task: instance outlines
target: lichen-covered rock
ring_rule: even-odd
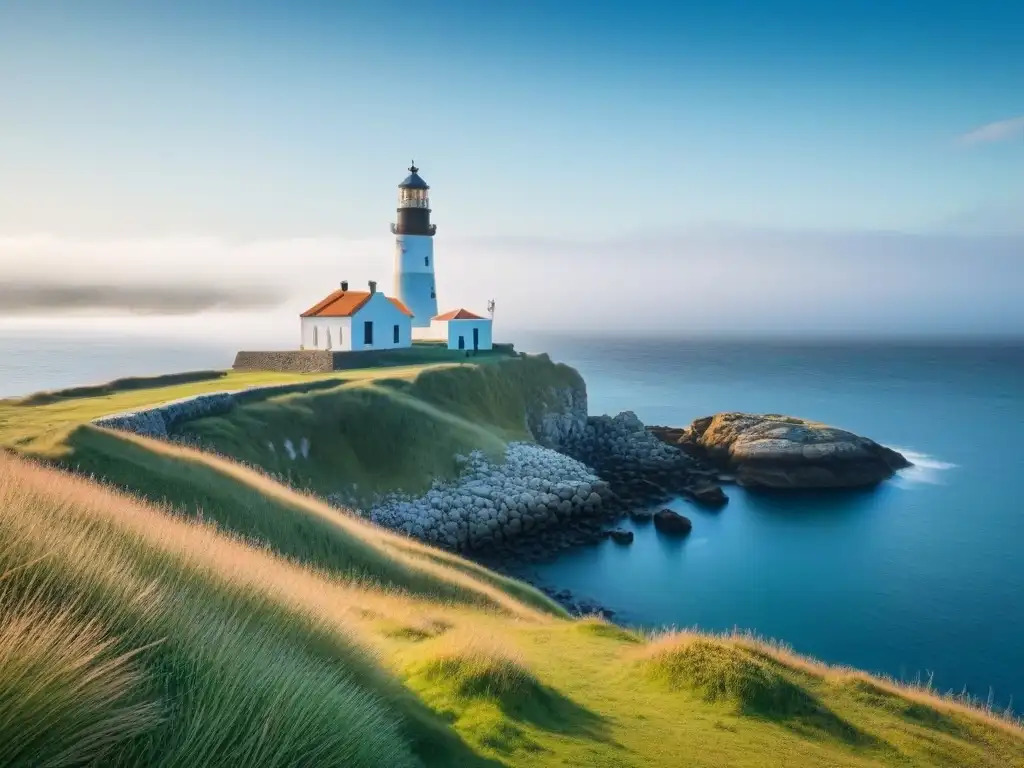
[[[773,414],[721,413],[695,420],[685,431],[655,431],[664,439],[673,440],[675,445],[735,474],[738,483],[745,486],[779,488],[850,488],[876,485],[911,464],[902,455],[867,438],[822,424],[792,417]]]

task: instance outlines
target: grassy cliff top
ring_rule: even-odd
[[[452,366],[473,367],[510,359],[497,355],[478,358],[472,363],[415,361],[411,363],[314,374],[281,373],[262,371],[227,371],[213,370],[121,379],[106,383],[38,393],[19,398],[0,399],[0,447],[41,455],[58,455],[64,452],[67,435],[78,426],[107,415],[136,410],[198,395],[272,385],[322,385],[326,382],[349,383],[373,381],[379,379],[413,379],[425,370]]]

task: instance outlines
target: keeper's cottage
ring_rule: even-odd
[[[339,288],[301,315],[302,345],[304,349],[317,349],[343,351],[353,351],[410,347],[413,313],[398,298],[390,298],[378,291],[374,281],[370,281],[367,291],[350,290],[347,281],[342,281]]]
[[[446,342],[449,349],[488,350],[492,348],[492,317],[484,317],[461,308],[438,314],[433,243],[436,227],[430,220],[429,186],[418,173],[419,169],[412,163],[408,175],[399,185],[397,220],[390,226],[395,238],[394,273],[394,297],[389,297],[378,291],[374,281],[369,281],[369,291],[350,290],[347,281],[340,282],[340,287],[301,315],[301,343],[303,349],[355,351],[409,347],[414,340]],[[487,310],[492,311],[494,302],[490,302]]]

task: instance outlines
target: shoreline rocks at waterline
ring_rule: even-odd
[[[663,509],[653,515],[654,526],[659,533],[677,537],[684,537],[690,534],[692,530],[692,523],[688,518],[669,509]]]
[[[844,488],[870,487],[889,479],[899,470],[912,465],[901,454],[869,439],[844,430],[798,418],[774,414],[763,415],[729,412],[697,419],[688,428],[651,427],[650,431],[665,442],[732,475],[741,486],[777,489]]]
[[[631,544],[634,540],[634,533],[631,531],[620,529],[614,529],[607,532],[608,538],[615,543],[626,545]]]

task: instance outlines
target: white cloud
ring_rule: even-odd
[[[986,124],[964,134],[959,137],[959,143],[966,145],[974,145],[1000,142],[1018,139],[1024,139],[1024,115]]]

